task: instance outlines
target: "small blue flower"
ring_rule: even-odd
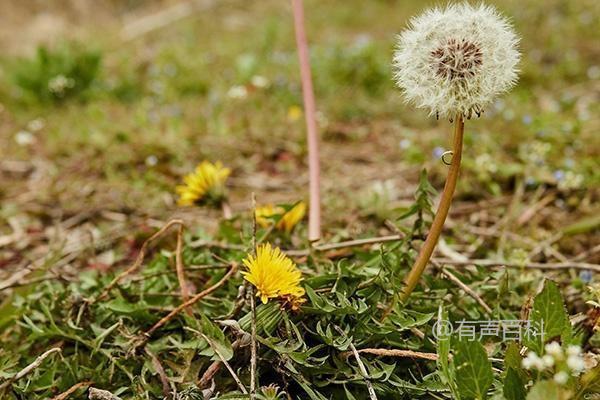
[[[525,115],[524,117],[523,115],[522,121],[524,124],[529,125],[531,124],[533,120],[531,116],[529,115]]]
[[[536,185],[537,183],[536,179],[532,177],[528,177],[525,179],[525,183],[527,187],[532,187]]]
[[[445,151],[445,149],[439,146],[436,146],[433,150],[433,157],[437,159],[441,158]]]
[[[565,172],[562,170],[556,170],[553,174],[554,178],[558,181],[559,181],[563,180],[565,176]]]
[[[590,270],[582,270],[579,275],[580,279],[585,283],[589,283],[592,281],[593,277],[592,271]]]

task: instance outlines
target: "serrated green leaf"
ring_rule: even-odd
[[[37,378],[31,388],[37,391],[44,390],[50,388],[54,385],[55,381],[56,370],[57,368],[55,363],[48,365],[48,369]]]
[[[120,320],[114,324],[106,329],[102,329],[102,328],[98,326],[97,328],[98,330],[96,339],[94,341],[94,347],[92,353],[93,355],[97,352],[108,335],[110,335],[115,329],[121,325],[121,324]]]
[[[524,385],[522,380],[517,371],[511,367],[509,367],[506,376],[504,380],[503,389],[503,393],[506,399],[507,400],[521,400],[526,397],[526,393]]]
[[[423,325],[429,322],[433,317],[436,313],[421,313],[416,311],[408,310],[402,310],[399,312],[389,316],[388,319],[396,325],[402,330],[404,330]]]
[[[493,379],[493,375],[491,363],[488,359],[484,347],[477,341],[470,341],[462,340],[456,342],[455,352],[453,362],[456,372],[456,381],[461,398],[468,399],[476,399],[480,400],[487,398],[487,389],[491,386]]]
[[[329,354],[321,357],[313,357],[312,354],[322,349],[325,345],[318,345],[318,346],[311,348],[306,351],[300,352],[291,352],[287,353],[288,357],[298,364],[308,367],[319,367],[329,358]]]
[[[233,350],[231,344],[227,339],[219,327],[208,319],[205,315],[201,315],[201,326],[202,332],[210,341],[210,347],[199,353],[203,355],[214,355],[212,360],[219,360],[218,355],[214,354],[215,349],[225,360],[230,360],[233,355]]]
[[[387,364],[379,360],[376,360],[372,363],[364,363],[367,367],[368,373],[372,380],[376,380],[379,382],[385,382],[389,380],[393,373],[395,369],[396,365],[395,363],[391,364]]]
[[[344,390],[346,397],[347,400],[357,400],[355,396],[353,395],[351,391],[349,391],[345,384],[344,386]]]
[[[438,368],[440,371],[440,377],[443,383],[444,383],[448,386],[456,398],[458,396],[454,371],[449,361],[450,353],[450,337],[446,337],[442,335],[437,340]],[[448,312],[440,306],[438,312],[438,321],[448,321]]]
[[[523,381],[527,375],[522,366],[522,357],[520,354],[520,346],[514,342],[510,342],[506,349],[504,361],[504,365],[506,373],[509,369],[513,369],[520,377]]]
[[[533,307],[530,314],[530,321],[532,328],[542,330],[544,335],[525,335],[525,344],[531,349],[541,354],[545,342],[555,337],[560,336],[570,331],[570,324],[561,293],[557,286],[554,282],[547,280],[544,285],[543,290],[535,297]]]
[[[517,370],[521,368],[522,358],[520,354],[519,347],[515,342],[510,342],[506,349],[505,354],[504,364],[507,371],[509,367]]]
[[[27,315],[23,315],[23,319],[28,327],[34,332],[37,333],[42,334],[45,332],[35,324]]]
[[[327,398],[317,391],[311,388],[308,384],[301,381],[297,380],[298,383],[307,394],[310,399],[313,400],[327,400]]]
[[[424,376],[418,386],[422,389],[432,393],[440,393],[448,391],[448,385],[444,383],[438,371]],[[454,397],[458,398],[458,395]]]

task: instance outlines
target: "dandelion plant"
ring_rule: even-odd
[[[305,292],[300,283],[302,280],[302,274],[293,261],[289,258],[277,247],[274,248],[268,243],[256,247],[256,255],[249,254],[243,261],[244,265],[247,267],[247,271],[241,272],[246,280],[256,287],[256,296],[260,298],[263,304],[266,304],[270,298],[281,298],[285,300],[296,308],[304,302],[303,297]]]
[[[263,228],[269,228],[273,223],[273,218],[278,218],[274,225],[274,228],[285,233],[290,234],[296,226],[304,217],[306,213],[306,202],[301,201],[287,209],[283,206],[275,206],[269,204],[256,208],[255,215],[257,224]]]
[[[517,66],[520,56],[517,47],[518,39],[509,22],[492,7],[482,4],[475,6],[465,3],[450,5],[444,8],[434,8],[411,20],[409,27],[399,35],[398,45],[394,55],[395,81],[403,92],[406,101],[429,111],[430,115],[454,122],[454,138],[451,152],[452,159],[438,208],[427,237],[406,279],[401,299],[406,300],[416,286],[436,246],[449,210],[458,179],[463,146],[464,120],[479,117],[496,96],[509,90],[517,81]]]
[[[183,179],[183,185],[177,186],[176,190],[179,195],[178,205],[183,206],[190,206],[204,202],[218,204],[222,202],[225,196],[225,183],[231,172],[229,168],[223,167],[222,163],[218,161],[214,164],[208,161],[204,161],[198,164],[194,171],[186,175]]]

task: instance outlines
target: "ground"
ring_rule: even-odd
[[[41,6],[34,2],[10,6],[0,36],[4,50],[0,58],[0,277],[4,281],[0,324],[11,327],[18,316],[13,301],[33,290],[29,280],[60,276],[73,281],[81,270],[109,276],[132,263],[145,239],[171,219],[180,218],[186,223],[188,244],[199,237],[248,244],[252,192],[260,203],[291,203],[308,198],[305,130],[291,10],[288,2],[272,0],[253,1],[193,1],[174,21],[164,22],[178,2],[105,2]],[[437,256],[525,263],[600,263],[599,207],[600,185],[600,56],[599,3],[593,0],[563,1],[493,1],[512,20],[521,38],[522,61],[519,85],[489,108],[481,119],[466,121],[464,160],[458,188]],[[310,0],[305,5],[321,140],[323,243],[392,234],[410,228],[413,221],[398,218],[413,204],[422,169],[438,192],[442,190],[446,168],[439,155],[450,146],[452,125],[405,104],[393,81],[390,63],[396,34],[407,25],[408,18],[434,2],[389,0],[321,2]],[[220,208],[178,207],[175,186],[199,161],[221,161],[233,170],[227,186],[228,202],[235,216],[232,222],[223,222]],[[525,285],[520,297],[506,302],[516,306],[541,287],[544,276],[558,282],[571,315],[587,313],[589,273],[583,268],[528,272],[513,277],[516,287]],[[81,91],[29,90],[38,81],[49,82],[36,65],[36,46],[48,44],[58,72],[71,61],[79,66],[76,85],[93,76]],[[305,222],[280,243],[287,248],[306,248]],[[142,32],[139,21],[158,21],[165,24]],[[478,290],[497,282],[475,280]],[[9,289],[24,285],[17,294]]]

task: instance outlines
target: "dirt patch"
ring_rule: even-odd
[[[51,44],[57,41],[67,39],[85,39],[92,32],[118,24],[130,14],[142,15],[155,9],[180,2],[171,0],[129,0],[125,1],[107,0],[27,0],[16,2],[5,2],[2,6],[2,23],[0,27],[0,47],[5,54],[21,55],[31,53],[40,44]]]

